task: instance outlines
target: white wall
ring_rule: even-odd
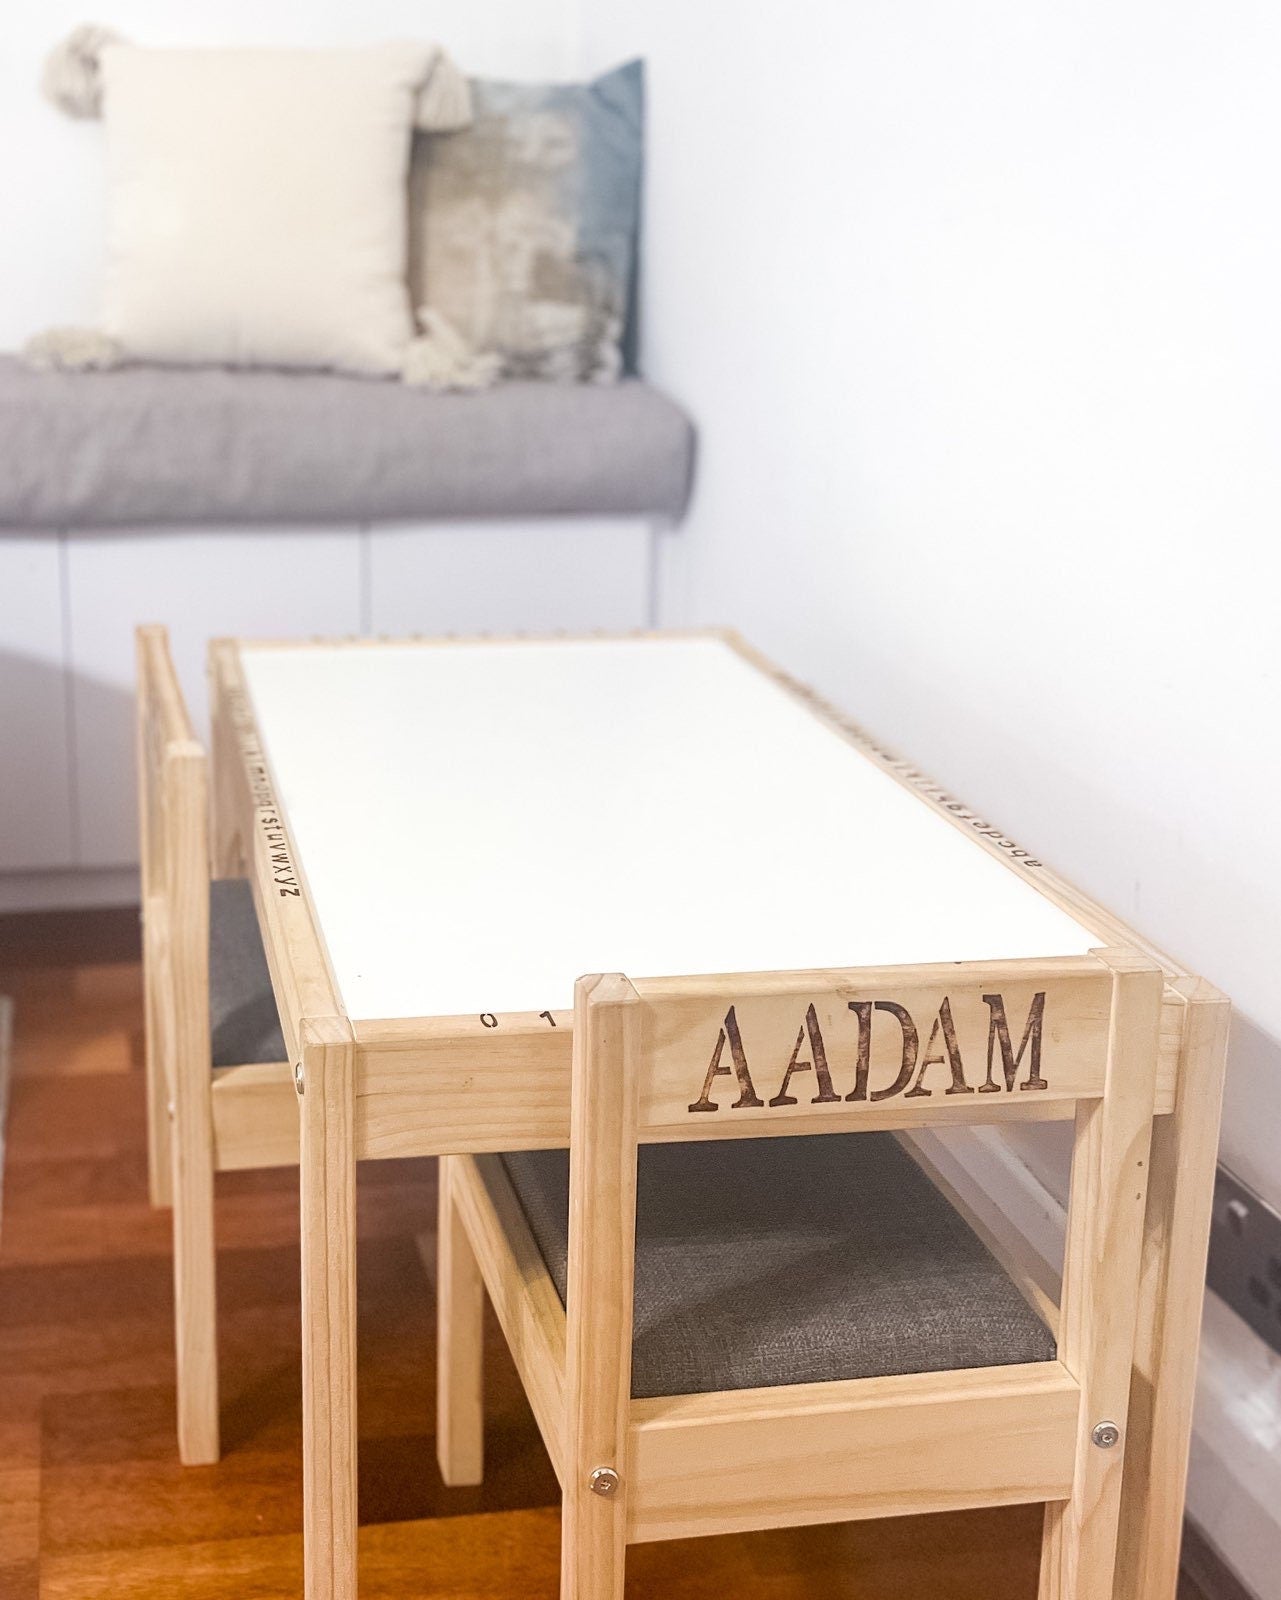
[[[972,0],[879,0],[691,6],[684,0],[584,0],[586,66],[640,50],[652,63],[644,350],[648,373],[689,404],[702,429],[699,481],[675,612],[732,622],[1153,939],[1230,992],[1240,1009],[1225,1149],[1235,1168],[1281,1205],[1281,893],[1281,629],[1281,207],[1274,203],[1281,132],[1281,12],[1272,4],[1185,0]]]
[[[1281,635],[1281,210],[1276,197],[1281,144],[1281,8],[1260,0],[804,0],[796,5],[582,0],[585,69],[640,51],[649,58],[651,121],[643,349],[647,373],[689,405],[701,428],[699,482],[667,621],[730,621],[1064,873],[1233,996],[1238,1009],[1225,1135],[1226,1159],[1281,1205]],[[1065,1171],[1061,1138],[1023,1140],[1031,1164],[1057,1188]]]
[[[427,8],[407,0],[271,0],[204,0],[200,5],[175,5],[164,0],[116,0],[87,12],[83,0],[40,0],[40,4],[6,4],[0,32],[0,275],[0,349],[16,348],[35,330],[61,323],[92,324],[96,319],[102,236],[101,125],[74,122],[47,105],[37,92],[40,70],[47,49],[85,19],[107,24],[139,43],[235,45],[240,44],[305,45],[378,41],[389,38],[435,38],[446,44],[466,70],[487,75],[522,77],[562,76],[570,66],[577,27],[573,0],[438,0]]]

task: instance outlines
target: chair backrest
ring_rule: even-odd
[[[160,1062],[172,1097],[180,1063],[205,1061],[204,1078],[208,1077],[208,843],[206,755],[194,732],[172,661],[166,629],[157,625],[136,629],[138,782],[145,967],[147,974],[148,1048]]]
[[[1148,958],[1127,950],[1100,950],[1085,956],[1042,960],[635,981],[613,974],[580,980],[575,997],[567,1319],[567,1462],[614,1463],[625,1454],[630,1400],[637,1147],[639,1143],[1074,1118],[1076,1125],[1058,1359],[1081,1388],[1083,1419],[1105,1417],[1123,1427],[1128,1406],[1164,976]],[[1123,1450],[1088,1449],[1088,1428],[1077,1462],[1073,1506],[1117,1503]]]

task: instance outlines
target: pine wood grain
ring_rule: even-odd
[[[480,1270],[456,1203],[452,1168],[460,1158],[445,1158],[440,1161],[438,1232],[440,1244],[437,1283],[437,1383],[438,1391],[437,1460],[444,1481],[451,1486],[476,1485],[483,1481],[483,1340],[484,1286]]]
[[[306,1527],[304,1592],[308,1600],[345,1600],[356,1593],[357,1468],[356,1417],[351,1405],[356,1373],[356,1168],[352,1130],[354,1103],[354,1049],[346,1019],[335,1017],[302,1024],[300,1093],[301,1147],[303,1462]]]
[[[297,1171],[221,1174],[217,1188],[222,1460],[184,1469],[175,1452],[170,1220],[148,1206],[141,997],[135,961],[103,961],[84,929],[64,944],[44,943],[38,964],[9,930],[0,957],[0,989],[16,998],[15,1072],[0,1258],[0,1596],[16,1600],[291,1600],[301,1592],[301,1420]],[[554,1600],[560,1563],[559,1488],[495,1319],[485,1316],[487,1478],[482,1486],[447,1490],[435,1467],[434,1303],[414,1239],[435,1225],[435,1164],[415,1160],[362,1165],[357,1204],[359,1365],[360,1567],[362,1599]],[[807,1600],[818,1593],[846,1600],[896,1600],[918,1592],[943,1600],[1033,1600],[1041,1513],[1026,1507],[636,1546],[629,1552],[628,1600]],[[58,1075],[54,1029],[75,1059],[72,1075]],[[128,1070],[119,1071],[119,1035],[128,1038]],[[102,920],[112,939],[123,938],[119,917]]]
[[[1111,1423],[1125,1442],[1137,1319],[1137,1305],[1152,1130],[1156,1048],[1162,999],[1163,973],[1135,951],[1100,951],[1100,956],[1113,970],[1114,993],[1105,1099],[1077,1110],[1059,1333],[1059,1358],[1081,1385],[1082,1395],[1075,1485],[1071,1499],[1047,1506],[1040,1600],[1094,1600],[1112,1594],[1125,1448],[1098,1448],[1091,1435],[1096,1424]]]
[[[628,1498],[627,1436],[630,1410],[637,1162],[639,1003],[628,979],[614,974],[579,980],[575,993],[574,1062],[571,1121],[565,1386],[565,1441],[563,1465],[561,1600],[623,1600]],[[614,1472],[619,1485],[610,1498],[591,1492],[591,1476],[600,1469]]]
[[[566,1317],[557,1292],[499,1156],[445,1158],[451,1172],[458,1222],[463,1226],[497,1318],[522,1381],[558,1478],[564,1477]],[[438,1310],[438,1336],[443,1342],[449,1309],[442,1298]],[[438,1411],[438,1432],[445,1432],[447,1404],[443,1396]],[[443,1282],[447,1267],[446,1250],[440,1250],[439,1277]],[[453,1330],[453,1339],[460,1342],[468,1337],[465,1324]]]
[[[1179,1581],[1180,1537],[1188,1465],[1203,1290],[1210,1231],[1230,1015],[1228,1000],[1202,979],[1183,978],[1174,985],[1186,1000],[1187,1023],[1175,1113],[1154,1123],[1134,1377],[1117,1561],[1117,1591],[1136,1600],[1172,1600]]]

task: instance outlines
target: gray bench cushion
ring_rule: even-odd
[[[286,1051],[251,890],[247,880],[214,880],[210,886],[210,941],[209,950],[212,1064],[217,1067],[286,1060]]]
[[[645,1145],[640,1150],[632,1396],[694,1393],[1051,1360],[1056,1353],[1053,1337],[991,1254],[888,1133]],[[567,1276],[568,1154],[548,1151],[502,1157],[563,1303]]]
[[[608,386],[519,382],[472,394],[436,394],[391,381],[318,373],[134,366],[100,373],[38,373],[0,356],[0,524],[27,528],[161,523],[314,522],[589,514],[679,516],[688,497],[693,431],[679,407],[637,379]]]

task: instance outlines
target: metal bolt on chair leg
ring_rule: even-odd
[[[1101,1449],[1110,1449],[1116,1446],[1120,1439],[1120,1427],[1112,1421],[1101,1421],[1094,1428],[1091,1435],[1093,1443]]]
[[[303,1064],[301,1060],[294,1064],[293,1073],[293,1078],[297,1094],[301,1096],[305,1091],[305,1085]]]
[[[594,1470],[590,1475],[588,1482],[589,1489],[595,1494],[605,1497],[611,1497],[616,1494],[620,1486],[620,1479],[618,1473],[611,1467],[601,1467]]]

